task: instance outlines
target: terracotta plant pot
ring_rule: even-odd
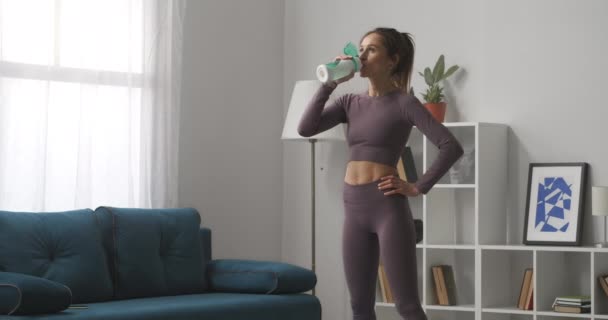
[[[424,104],[425,106],[430,112],[433,116],[438,122],[443,122],[445,117],[446,107],[446,102],[441,102],[439,103],[426,103]]]

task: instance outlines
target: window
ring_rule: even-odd
[[[144,70],[144,4],[141,0],[0,0],[0,210],[62,210],[103,205],[128,206],[142,206],[141,182],[142,140],[142,86]]]

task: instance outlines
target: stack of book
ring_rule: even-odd
[[[556,297],[554,302],[552,306],[555,312],[574,313],[590,313],[591,303],[590,296],[578,295],[580,296],[560,296]]]
[[[456,288],[453,270],[450,265],[437,265],[431,267],[435,286],[435,290],[436,300],[439,305],[456,305]]]
[[[526,310],[533,310],[533,283],[534,285],[533,276],[533,268],[527,268],[524,273],[517,306],[519,309]]]

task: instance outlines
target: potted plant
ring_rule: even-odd
[[[424,73],[419,72],[420,75],[423,76],[428,87],[425,93],[422,93],[423,98],[426,102],[424,105],[431,113],[436,120],[440,122],[443,122],[445,115],[446,107],[446,103],[444,100],[443,89],[439,84],[441,81],[446,79],[459,69],[459,66],[455,65],[450,67],[445,71],[444,55],[442,54],[438,59],[432,71],[429,67],[424,68]]]

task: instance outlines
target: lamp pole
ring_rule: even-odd
[[[311,148],[311,203],[311,251],[312,249],[311,256],[312,254],[311,261],[312,261],[311,266],[312,272],[316,274],[316,270],[315,247],[316,243],[315,239],[316,229],[315,231],[316,221],[316,208],[315,187],[316,183],[315,166],[315,144],[318,139],[309,139]],[[313,287],[312,291],[312,295],[315,296],[315,288]]]
[[[310,173],[311,177],[311,252],[311,270],[316,273],[316,191],[316,177],[315,152],[316,142],[321,141],[346,141],[343,126],[338,126],[324,131],[308,137],[301,136],[298,131],[298,126],[307,108],[309,103],[321,86],[320,82],[316,80],[302,80],[295,83],[287,113],[284,123],[281,139],[285,140],[306,141],[310,142],[311,169]],[[337,96],[363,88],[358,86],[353,86],[351,81],[351,84],[343,84],[332,93],[329,98],[327,103],[331,103]],[[315,295],[314,287],[311,294]]]

